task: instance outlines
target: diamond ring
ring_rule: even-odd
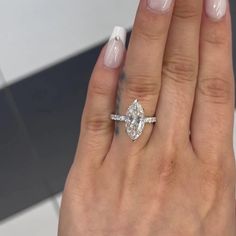
[[[126,115],[111,114],[111,120],[123,122],[125,122],[126,132],[133,142],[139,138],[143,131],[146,123],[149,124],[156,123],[157,121],[156,117],[145,117],[144,112],[144,110],[142,106],[138,101],[137,98],[129,107],[127,111]]]

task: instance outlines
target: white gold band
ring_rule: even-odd
[[[111,120],[116,121],[122,122],[126,122],[127,118],[127,116],[123,115],[111,114]],[[150,123],[148,124],[155,123],[157,122],[157,118],[155,117],[144,117],[143,119],[144,123]]]

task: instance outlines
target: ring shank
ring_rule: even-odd
[[[145,123],[150,123],[148,124],[155,123],[157,122],[157,118],[155,117],[145,117],[144,120]]]
[[[124,122],[126,121],[127,117],[128,116],[113,114],[111,114],[111,120],[115,121]],[[157,118],[155,117],[144,117],[144,123],[149,123],[147,124],[155,123],[157,122]]]
[[[125,122],[126,118],[126,116],[119,115],[115,114],[111,114],[111,120],[123,122]]]

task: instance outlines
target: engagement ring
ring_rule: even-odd
[[[137,98],[129,107],[127,112],[126,115],[111,114],[111,119],[115,121],[124,122],[125,122],[125,124],[126,132],[131,139],[133,141],[137,140],[141,135],[144,129],[145,123],[150,124],[158,122],[156,117],[145,117],[144,112],[144,110],[142,106],[138,101]]]

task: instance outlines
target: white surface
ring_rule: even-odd
[[[60,194],[56,195],[56,200],[59,207],[61,206],[62,194],[61,192]]]
[[[115,25],[119,25],[129,28],[132,24],[139,0],[94,0],[90,1],[78,0],[13,0],[0,0],[0,7],[0,66],[8,84],[12,83],[28,74],[32,73],[57,62],[83,50],[109,37]]]
[[[27,210],[9,219],[5,222],[0,223],[0,235],[3,236],[56,236],[57,234],[58,221],[58,217],[55,209],[52,200],[50,199]]]

